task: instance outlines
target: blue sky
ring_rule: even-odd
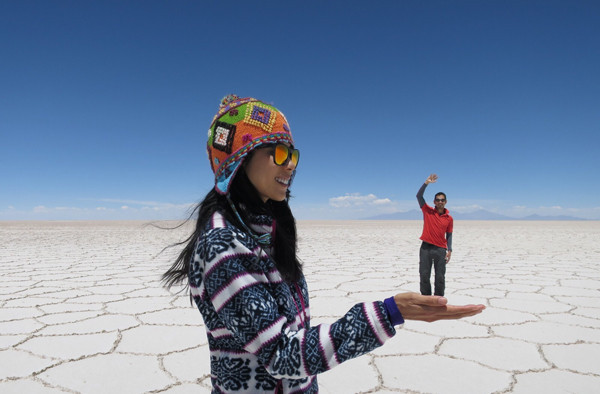
[[[291,204],[297,219],[352,219],[418,208],[415,194],[430,172],[439,174],[439,182],[429,187],[424,198],[431,202],[434,192],[445,191],[450,212],[467,212],[480,208],[517,218],[534,213],[600,219],[600,182],[597,174],[600,137],[600,3],[596,1],[307,1],[21,1],[0,1],[0,220],[179,219],[211,189],[213,180],[205,151],[207,130],[221,98],[229,93],[255,97],[274,104],[286,114],[301,154]]]

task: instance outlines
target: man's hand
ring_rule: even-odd
[[[448,261],[450,261],[452,252],[451,251],[447,251],[445,261],[446,259],[446,264],[450,262]]]
[[[438,177],[436,174],[431,174],[426,180],[425,182],[426,184],[435,183],[437,181]]]
[[[440,296],[424,296],[417,293],[402,293],[394,296],[394,299],[401,313],[405,320],[417,320],[431,322],[439,320],[458,319],[475,315],[481,313],[485,308],[483,304],[475,305],[469,305],[459,306],[447,305],[447,299]]]

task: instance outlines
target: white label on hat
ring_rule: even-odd
[[[222,146],[227,146],[228,139],[230,131],[224,127],[218,126],[215,131],[215,139],[214,143],[215,143]]]

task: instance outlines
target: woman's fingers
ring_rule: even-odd
[[[439,296],[425,296],[415,293],[403,293],[395,295],[394,299],[405,320],[418,320],[431,322],[438,320],[458,319],[475,315],[482,312],[485,308],[483,304],[475,305],[474,304],[459,306],[451,305],[447,305],[447,299]]]

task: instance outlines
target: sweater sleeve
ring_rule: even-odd
[[[427,185],[425,182],[418,191],[417,195],[416,196],[420,207],[424,207],[422,206],[426,203],[423,196],[424,194],[425,188],[426,190]]]
[[[192,264],[198,272],[190,272],[191,277],[202,276],[201,285],[198,280],[193,290],[203,301],[210,302],[219,320],[245,351],[256,355],[259,361],[274,378],[300,379],[326,371],[347,360],[364,354],[380,346],[395,334],[395,330],[388,317],[383,302],[360,303],[351,308],[342,318],[331,324],[322,324],[314,327],[298,325],[302,320],[301,311],[294,320],[283,315],[273,292],[274,285],[283,281],[275,268],[266,270],[268,257],[246,234],[232,227],[214,228],[206,233],[196,250],[195,263],[203,260],[204,264]]]

